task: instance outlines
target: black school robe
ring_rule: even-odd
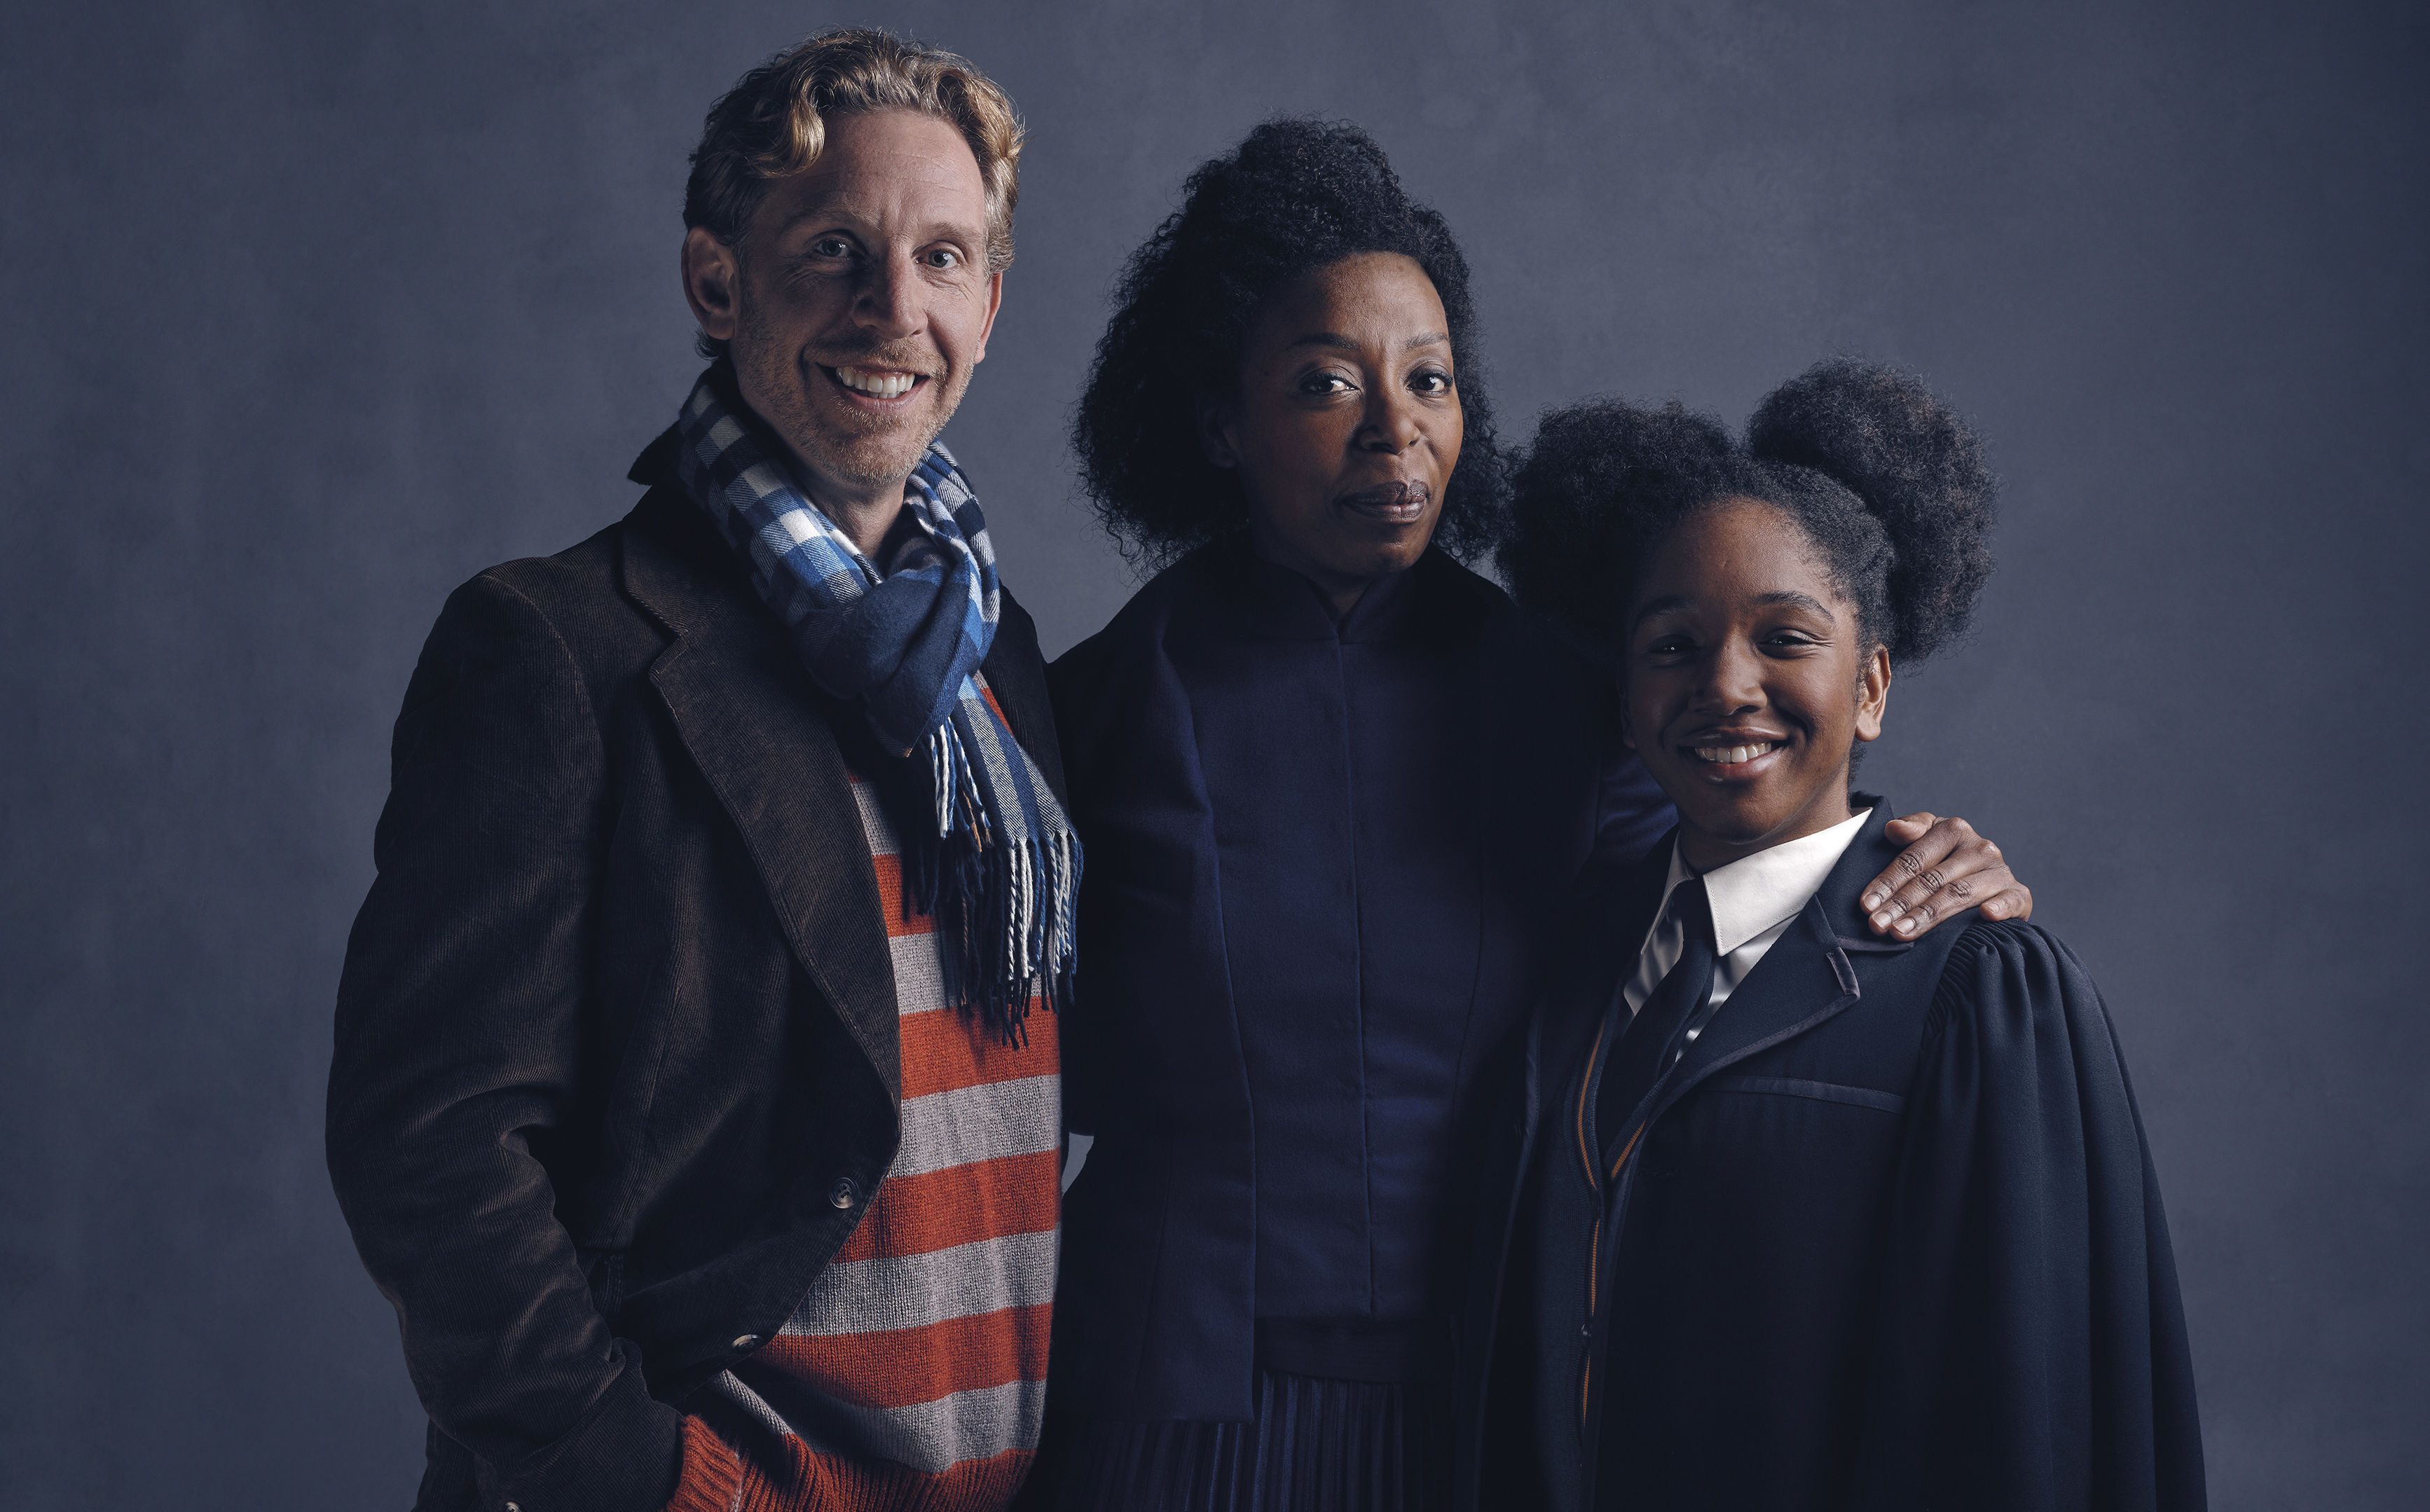
[[[2064,945],[2030,923],[1953,922],[1907,947],[1871,939],[1856,898],[1896,853],[1879,804],[1829,878],[1656,1091],[1645,1134],[1614,1174],[1614,1141],[1592,1126],[1591,1048],[1657,907],[1670,845],[1589,891],[1575,955],[1542,1005],[1488,1158],[1511,1200],[1483,1226],[1463,1340],[1462,1504],[1561,1508],[2201,1508],[2204,1476],[2190,1363],[2166,1223],[2136,1104],[2097,989]]]

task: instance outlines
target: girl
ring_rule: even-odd
[[[1960,630],[1988,574],[1992,488],[1974,438],[1948,408],[1902,374],[1842,361],[1819,367],[1766,399],[1742,443],[1682,409],[1585,404],[1547,418],[1521,477],[1505,564],[1523,598],[1555,611],[1621,655],[1626,740],[1677,808],[1678,828],[1648,856],[1589,888],[1573,953],[1530,1029],[1519,1116],[1495,1122],[1506,1203],[1482,1225],[1460,1490],[1471,1504],[1582,1508],[2199,1508],[2204,1476],[2187,1345],[2166,1228],[2135,1104],[2097,989],[2062,944],[2031,924],[1981,920],[1895,944],[1870,936],[1865,890],[1890,856],[1882,800],[1850,792],[1856,752],[1882,733],[1893,676]]]

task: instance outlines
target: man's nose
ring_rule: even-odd
[[[921,282],[908,258],[889,257],[873,260],[856,303],[855,313],[857,323],[884,340],[896,340],[915,334],[922,328]]]

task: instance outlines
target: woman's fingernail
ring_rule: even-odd
[[[1909,934],[1913,932],[1916,926],[1916,922],[1912,917],[1901,919],[1895,926],[1897,931],[1902,934]]]
[[[1876,928],[1888,927],[1892,916],[1887,909],[1874,912],[1872,916],[1871,922]]]
[[[1867,892],[1862,901],[1862,906],[1869,910],[1877,909],[1884,900],[1885,895],[1879,889]]]

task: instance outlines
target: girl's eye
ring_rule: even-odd
[[[1653,656],[1673,656],[1684,654],[1692,649],[1691,643],[1686,637],[1678,635],[1666,635],[1656,638],[1647,647],[1647,654]]]

